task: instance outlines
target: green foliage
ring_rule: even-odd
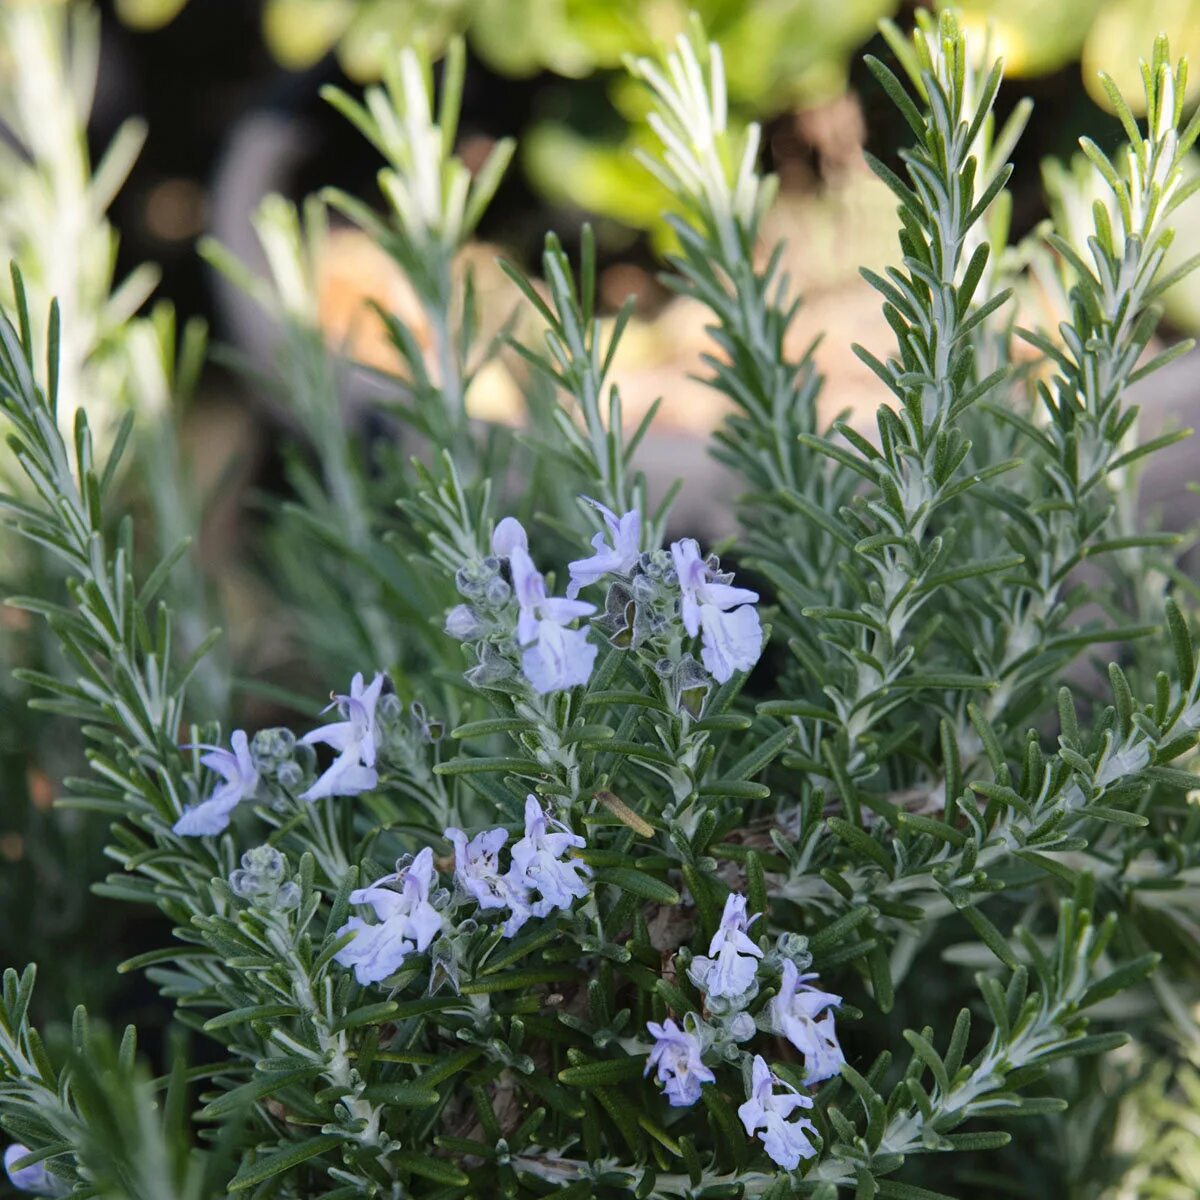
[[[109,478],[110,512],[133,507],[144,510],[160,551],[179,550],[166,588],[179,642],[194,650],[209,634],[211,613],[204,581],[184,543],[194,531],[196,503],[177,445],[176,406],[187,401],[204,349],[203,330],[194,322],[179,331],[169,304],[157,303],[149,315],[135,316],[155,287],[157,270],[145,263],[119,279],[116,274],[116,232],[106,215],[140,150],[146,132],[138,120],[125,121],[93,163],[87,137],[100,52],[99,14],[86,5],[7,5],[0,15],[0,124],[6,129],[0,156],[0,257],[19,267],[29,299],[29,334],[37,359],[44,361],[49,347],[51,299],[62,295],[68,330],[56,329],[57,419],[67,432],[85,399],[94,436],[103,454],[117,441],[125,442],[124,469]],[[42,960],[43,991],[97,1001],[113,988],[103,957],[80,953],[73,935],[92,909],[87,887],[103,873],[104,820],[62,804],[62,778],[80,769],[80,738],[73,718],[60,719],[29,711],[30,688],[19,675],[61,675],[66,669],[52,630],[7,607],[0,634],[4,681],[0,694],[6,868],[0,881],[5,909],[24,909],[35,887],[43,899],[22,922],[9,922],[6,950],[18,962],[37,954]],[[55,597],[62,588],[62,568],[52,551],[5,530],[2,542],[4,593]],[[204,658],[194,684],[198,701],[211,718],[224,718],[230,702],[225,649]],[[0,477],[26,503],[36,495],[6,445],[0,451]],[[0,293],[9,309],[14,299],[6,271]]]
[[[639,61],[679,246],[667,279],[713,312],[709,381],[732,406],[715,451],[746,483],[737,553],[772,589],[749,662],[714,642],[736,602],[717,561],[663,550],[669,505],[645,517],[593,623],[579,631],[522,561],[500,512],[517,507],[556,545],[617,553],[616,517],[647,502],[610,369],[623,321],[605,338],[597,317],[591,240],[575,270],[554,238],[545,246],[546,291],[511,272],[547,327],[541,347],[518,347],[537,375],[528,438],[500,436],[466,421],[464,388],[477,359],[475,298],[452,264],[507,161],[506,148],[473,181],[452,151],[462,71],[456,51],[435,113],[426,63],[409,51],[364,104],[331,98],[385,157],[383,219],[349,197],[332,197],[407,269],[434,334],[434,369],[398,316],[383,317],[408,372],[389,411],[424,439],[410,466],[346,432],[339,384],[347,368],[320,338],[311,281],[326,214],[270,202],[258,221],[272,279],[256,281],[217,247],[208,252],[281,320],[277,369],[312,457],[294,454],[295,500],[271,526],[314,668],[310,692],[379,663],[394,680],[367,708],[362,679],[321,738],[263,729],[247,745],[253,784],[238,783],[229,829],[184,837],[176,822],[214,793],[188,690],[206,648],[177,652],[168,587],[178,552],[142,578],[129,519],[112,532],[106,519],[123,445],[99,455],[83,410],[68,441],[58,429],[58,310],[40,363],[19,273],[12,320],[0,321],[0,401],[30,493],[3,499],[12,526],[61,561],[67,595],[20,602],[46,619],[72,670],[28,676],[87,736],[93,777],[75,784],[81,802],[114,818],[106,895],[159,908],[174,939],[122,966],[144,971],[206,1054],[152,1082],[138,1069],[132,1032],[115,1048],[78,1016],[71,1046],[48,1054],[27,1018],[34,971],[6,975],[0,1017],[0,1123],[76,1195],[315,1197],[585,1196],[933,1198],[1006,1152],[1019,1116],[1056,1130],[1072,1072],[1132,1040],[1149,1047],[1195,998],[1196,817],[1189,766],[1200,732],[1200,666],[1181,604],[1144,580],[1171,578],[1170,542],[1128,526],[1136,464],[1164,442],[1139,443],[1126,387],[1143,373],[1168,225],[1197,121],[1182,127],[1185,75],[1159,43],[1145,71],[1149,132],[1124,113],[1129,150],[1118,162],[1085,148],[1110,191],[1084,250],[1054,235],[1070,309],[1057,333],[1023,332],[1043,360],[1017,372],[1007,305],[1016,265],[1005,253],[1007,156],[1028,112],[997,131],[991,112],[1002,70],[947,16],[920,20],[911,42],[888,30],[897,66],[870,65],[913,133],[898,167],[872,164],[899,200],[900,265],[872,277],[897,343],[887,360],[861,352],[892,393],[871,439],[844,420],[819,425],[815,360],[785,350],[796,303],[774,252],[755,254],[771,184],[757,173],[758,129],[729,129],[722,54],[681,39],[662,64]],[[520,834],[539,856],[580,887],[566,898],[507,899],[512,929],[472,892],[461,831]],[[819,1002],[847,1052],[818,1074],[813,1044],[783,1023],[788,975],[811,970],[838,993]],[[671,1020],[697,1041],[696,1095],[668,1105],[649,1027]],[[528,657],[554,635],[566,661],[587,646],[585,681],[540,688]],[[1083,561],[1114,562],[1103,622],[1084,623],[1074,573]],[[1080,653],[1100,641],[1117,646],[1105,701],[1072,673]],[[332,797],[320,789],[353,757],[371,779]],[[776,1102],[807,1105],[803,1122],[755,1118]],[[753,985],[721,993],[709,955]],[[804,1144],[794,1166],[773,1140],[783,1125]],[[332,743],[342,764],[320,771],[310,740]]]

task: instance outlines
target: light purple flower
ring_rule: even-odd
[[[526,532],[518,519],[511,517],[504,517],[494,528],[491,541],[493,554],[501,558],[509,558],[516,546],[528,552],[528,540]]]
[[[682,596],[681,615],[688,634],[693,637],[702,635],[701,656],[704,666],[718,682],[723,683],[736,671],[747,671],[756,663],[762,648],[762,630],[757,610],[750,606],[759,600],[758,592],[730,585],[731,575],[716,575],[700,555],[697,541],[689,538],[672,543],[671,550]]]
[[[376,765],[378,746],[378,729],[375,710],[384,684],[384,674],[377,673],[369,686],[364,686],[363,675],[359,673],[353,677],[349,695],[337,695],[330,707],[338,706],[346,719],[319,727],[300,739],[303,744],[325,744],[337,751],[338,756],[330,766],[299,799],[312,801],[331,796],[351,796],[374,789],[378,784]]]
[[[673,1020],[667,1019],[662,1025],[648,1021],[647,1028],[656,1041],[648,1057],[644,1074],[648,1074],[652,1067],[657,1069],[656,1077],[664,1086],[664,1093],[672,1107],[690,1107],[701,1097],[701,1084],[715,1082],[715,1074],[702,1061],[703,1048],[700,1037],[695,1033],[677,1026]]]
[[[358,982],[364,985],[382,980],[395,973],[410,953],[427,949],[442,928],[443,918],[430,902],[430,892],[436,880],[432,851],[428,846],[421,851],[407,868],[380,878],[365,888],[350,892],[350,903],[370,905],[379,923],[369,924],[357,917],[352,918],[338,930],[339,935],[353,929],[355,937],[334,956],[341,965],[353,968]]]
[[[44,1161],[20,1168],[15,1168],[14,1164],[33,1152],[27,1147],[17,1142],[6,1147],[4,1154],[4,1166],[10,1182],[19,1190],[45,1196],[53,1196],[61,1194],[65,1190],[49,1172]]]
[[[817,1153],[809,1135],[818,1132],[810,1119],[792,1116],[797,1108],[809,1109],[813,1104],[811,1098],[799,1092],[774,1076],[761,1055],[756,1055],[752,1066],[752,1083],[749,1097],[737,1110],[748,1136],[758,1136],[770,1158],[778,1165],[790,1171],[796,1169],[801,1160],[813,1157]],[[785,1090],[781,1093],[775,1093],[776,1084]]]
[[[373,925],[358,917],[351,917],[338,931],[339,936],[350,931],[355,932],[352,940],[335,955],[335,960],[344,967],[353,968],[357,981],[364,986],[387,978],[400,969],[404,960],[415,948],[413,941],[406,937],[401,924],[389,922]]]
[[[598,650],[597,646],[589,641],[587,629],[572,630],[566,627],[574,620],[596,612],[594,605],[582,601],[547,596],[544,577],[536,568],[528,552],[526,534],[519,522],[509,516],[498,524],[493,535],[493,552],[508,559],[513,587],[518,603],[517,642],[523,648],[522,670],[536,691],[543,694],[585,684],[590,676]]]
[[[597,645],[589,640],[587,629],[572,630],[563,627],[552,620],[542,620],[538,625],[536,642],[524,650],[522,657],[522,670],[529,682],[539,694],[566,690],[573,687],[586,685],[591,675],[598,649]]]
[[[542,626],[550,624],[556,627],[565,626],[577,618],[588,616],[595,612],[595,606],[587,602],[547,596],[544,577],[537,569],[526,550],[519,545],[514,547],[509,559],[514,589],[519,606],[517,630],[518,642],[525,647],[543,635]]]
[[[221,776],[222,780],[208,799],[184,811],[173,827],[173,831],[179,836],[210,836],[218,834],[229,825],[233,810],[242,801],[252,797],[258,786],[258,773],[251,756],[246,732],[237,729],[231,736],[232,752],[216,746],[204,744],[193,747],[207,752],[200,757],[201,764]]]
[[[490,910],[509,907],[514,899],[521,900],[513,891],[511,879],[499,869],[499,852],[509,839],[506,829],[500,828],[483,831],[468,841],[465,832],[451,826],[444,831],[444,836],[453,844],[455,851],[455,877],[465,892],[473,898],[481,909]]]
[[[568,568],[571,577],[565,594],[570,599],[576,597],[582,588],[609,574],[626,575],[638,560],[640,551],[641,516],[636,508],[618,517],[604,505],[589,499],[589,503],[601,513],[609,532],[611,546],[604,533],[595,534],[591,543],[595,552],[591,557],[570,562]]]
[[[806,1084],[817,1083],[837,1075],[845,1058],[837,1038],[833,1009],[841,1004],[841,997],[815,988],[804,982],[816,975],[800,975],[793,961],[784,960],[780,990],[768,1005],[768,1018],[773,1029],[785,1036],[804,1056]]]
[[[591,868],[580,860],[562,858],[570,848],[584,848],[586,840],[570,831],[569,826],[545,813],[535,795],[529,794],[525,808],[525,835],[513,846],[510,884],[520,891],[534,892],[539,897],[529,905],[529,916],[544,917],[552,911],[569,909],[573,901],[588,895],[587,877],[591,876]],[[515,912],[505,927],[505,935],[512,936],[527,919]]]
[[[737,671],[748,671],[755,665],[761,652],[762,644],[762,631],[758,611],[748,604],[727,612],[707,604],[700,607],[702,637],[701,658],[705,667],[719,684],[725,682]]]
[[[697,956],[688,968],[689,978],[710,997],[731,999],[742,996],[755,987],[757,960],[762,957],[762,951],[749,937],[747,931],[752,921],[746,918],[746,897],[732,892],[727,898],[719,926],[710,943],[708,956]]]

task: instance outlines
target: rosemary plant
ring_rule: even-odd
[[[625,1196],[932,1200],[961,1190],[1063,1116],[1074,1060],[1092,1062],[1134,1038],[1149,1048],[1196,995],[1196,813],[1189,765],[1200,731],[1200,671],[1186,613],[1166,592],[1172,541],[1128,527],[1137,463],[1167,440],[1139,444],[1127,387],[1169,355],[1148,359],[1169,222],[1200,121],[1182,122],[1186,72],[1159,43],[1146,67],[1147,129],[1118,102],[1129,144],[1115,159],[1084,145],[1104,190],[1084,247],[1064,232],[1049,237],[1070,305],[1058,329],[1019,331],[1042,359],[1017,372],[1003,234],[1007,157],[1026,113],[997,131],[991,114],[1003,70],[945,14],[869,65],[912,131],[897,168],[872,160],[900,204],[900,265],[872,276],[897,343],[891,356],[860,351],[892,394],[870,437],[843,419],[821,426],[814,358],[791,352],[792,297],[777,248],[756,252],[771,185],[757,171],[759,131],[731,129],[719,52],[684,37],[660,61],[629,64],[646,89],[662,154],[648,164],[678,203],[667,282],[712,310],[710,382],[732,406],[715,452],[745,480],[737,571],[650,511],[633,456],[646,425],[626,436],[610,365],[625,319],[609,330],[596,315],[594,250],[586,237],[578,269],[550,238],[544,291],[511,271],[547,328],[541,346],[517,346],[556,405],[525,442],[491,436],[466,420],[463,389],[477,356],[474,300],[453,259],[496,187],[508,147],[474,181],[452,154],[463,58],[452,51],[435,122],[429,67],[409,50],[364,104],[332,98],[383,154],[387,217],[335,196],[411,277],[435,333],[432,363],[399,318],[384,316],[407,370],[386,410],[422,436],[411,468],[342,428],[337,361],[314,320],[311,265],[325,210],[268,205],[260,221],[273,278],[244,283],[283,319],[279,361],[317,468],[299,467],[294,520],[332,569],[298,619],[340,673],[311,687],[345,686],[315,728],[223,731],[187,691],[206,649],[180,652],[166,588],[174,558],[140,578],[132,523],[106,520],[122,447],[99,453],[83,406],[69,438],[59,432],[60,314],[52,307],[43,362],[19,274],[11,318],[0,324],[0,399],[31,494],[4,500],[13,527],[59,557],[67,594],[21,602],[46,617],[73,670],[35,680],[88,737],[92,776],[73,784],[77,802],[113,819],[109,895],[160,908],[173,925],[172,941],[121,966],[145,972],[204,1051],[153,1082],[138,1068],[133,1032],[115,1045],[80,1014],[69,1046],[49,1054],[27,1017],[35,970],[7,973],[0,1010],[0,1121],[14,1138],[5,1160],[15,1186],[41,1195],[318,1197]],[[1118,571],[1101,621],[1085,623],[1076,567],[1132,551],[1162,580],[1155,613],[1121,617]],[[1100,640],[1118,646],[1106,701],[1068,683],[1073,658]],[[554,474],[559,485],[532,499],[518,483]],[[1134,638],[1163,649],[1125,654]]]
[[[149,510],[148,556],[182,546],[195,527],[191,490],[182,482],[175,413],[203,356],[202,329],[190,323],[176,345],[176,322],[168,305],[160,302],[149,316],[135,315],[153,291],[158,271],[148,264],[116,279],[117,234],[106,215],[141,147],[145,132],[138,120],[124,122],[93,166],[87,136],[100,51],[99,12],[82,4],[9,4],[0,13],[0,256],[19,267],[28,293],[35,354],[46,358],[50,301],[60,294],[65,314],[58,335],[59,420],[67,433],[85,396],[98,443],[106,452],[115,440],[127,440],[125,459],[138,465],[113,481],[117,507],[135,502]],[[29,709],[31,687],[13,671],[59,672],[64,668],[53,633],[8,608],[0,628],[0,717],[4,730],[0,764],[8,866],[0,883],[4,905],[24,907],[31,888],[38,887],[42,900],[23,922],[11,922],[6,952],[21,960],[36,953],[44,959],[46,985],[98,998],[111,988],[112,976],[101,959],[71,953],[76,932],[92,905],[87,889],[103,872],[104,822],[52,806],[63,775],[78,771],[81,742],[72,722]],[[25,541],[6,529],[0,539],[5,594],[54,596],[62,583],[60,565],[43,545]],[[185,546],[168,586],[182,638],[194,647],[207,636],[213,620],[198,565]],[[228,710],[228,680],[223,653],[207,657],[196,680],[198,699],[216,715]],[[0,478],[25,502],[37,495],[5,445],[0,452]],[[0,292],[8,306],[13,298],[6,271]]]

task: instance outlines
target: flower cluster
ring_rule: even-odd
[[[531,917],[543,917],[555,910],[567,910],[575,899],[587,896],[590,867],[576,858],[563,858],[569,849],[584,849],[586,841],[543,810],[536,797],[530,794],[525,801],[525,835],[512,847],[510,868],[501,874],[498,854],[509,838],[506,830],[499,828],[484,831],[468,841],[462,830],[451,827],[444,832],[455,848],[455,877],[462,890],[486,910],[509,910],[503,928],[504,937],[514,936]]]
[[[756,917],[747,917],[746,897],[731,892],[706,955],[692,958],[687,977],[705,993],[706,1020],[696,1013],[685,1014],[682,1027],[670,1019],[660,1024],[649,1021],[647,1028],[654,1041],[647,1061],[646,1074],[653,1068],[671,1107],[689,1107],[700,1098],[702,1084],[717,1082],[713,1068],[704,1061],[706,1053],[715,1058],[750,1060],[736,1045],[751,1038],[757,1030],[786,1038],[803,1057],[805,1084],[814,1085],[837,1074],[844,1059],[834,1026],[833,1010],[842,1000],[805,982],[816,976],[800,974],[785,938],[770,956],[749,936]],[[758,1136],[771,1159],[789,1171],[817,1152],[809,1136],[816,1131],[810,1120],[796,1115],[796,1110],[812,1107],[812,1099],[774,1076],[762,1055],[755,1055],[750,1070],[746,1101],[738,1110],[748,1136]],[[759,991],[759,972],[764,963],[781,961],[778,989],[756,1022],[746,1010]]]
[[[459,591],[470,600],[447,613],[445,628],[452,636],[475,644],[478,661],[467,676],[478,687],[510,686],[518,672],[539,695],[587,684],[594,666],[599,646],[577,622],[596,613],[596,605],[577,598],[583,588],[609,580],[604,614],[598,621],[616,645],[646,651],[678,705],[704,694],[710,679],[720,683],[753,666],[762,650],[762,631],[753,590],[735,587],[714,556],[702,559],[695,539],[678,540],[666,551],[640,552],[642,518],[636,509],[620,516],[591,500],[608,529],[592,538],[593,555],[570,562],[566,597],[549,596],[544,575],[534,565],[525,528],[513,516],[502,519],[493,530],[490,556],[462,567],[455,578]],[[337,709],[339,719],[316,728],[297,740],[286,729],[257,734],[253,748],[243,730],[233,732],[230,750],[205,744],[200,762],[222,779],[208,798],[183,812],[173,829],[180,836],[214,836],[225,830],[238,803],[260,799],[268,782],[306,802],[373,791],[379,784],[386,714],[400,707],[381,672],[368,685],[360,672],[353,677],[348,694],[335,695],[327,709]],[[332,763],[300,792],[308,765],[294,760],[295,753],[326,745],[336,753]],[[702,667],[681,645],[684,636],[700,639]]]
[[[516,518],[506,517],[497,524],[492,534],[492,556],[460,568],[456,578],[457,590],[472,603],[458,605],[447,614],[445,629],[453,637],[476,644],[478,663],[467,675],[475,685],[486,687],[508,682],[519,672],[537,693],[543,694],[587,684],[599,648],[589,640],[587,628],[573,628],[575,622],[596,612],[594,605],[574,599],[548,596],[545,578],[536,568],[529,553],[527,532]]]
[[[568,563],[569,581],[565,598],[548,597],[544,576],[534,567],[524,527],[511,516],[500,521],[493,532],[490,557],[463,566],[456,577],[457,587],[468,603],[459,604],[446,615],[445,630],[453,637],[475,645],[478,661],[467,677],[478,686],[505,686],[519,672],[536,692],[545,694],[587,683],[599,648],[575,622],[596,615],[596,606],[576,598],[585,587],[608,582],[604,611],[597,623],[616,646],[647,651],[659,676],[670,680],[676,698],[707,687],[710,678],[720,683],[753,666],[761,653],[763,636],[753,591],[732,586],[732,574],[721,572],[716,557],[702,558],[695,539],[682,539],[666,550],[641,551],[642,519],[637,509],[619,515],[590,499],[607,529],[593,536],[591,556]],[[685,639],[699,638],[702,667],[680,644]]]
[[[524,835],[512,846],[510,868],[501,872],[499,855],[510,835],[503,827],[486,830],[469,839],[463,830],[452,826],[443,833],[454,849],[456,896],[438,890],[432,850],[426,846],[411,863],[350,894],[351,903],[371,906],[377,919],[372,925],[354,916],[338,932],[353,935],[335,958],[344,966],[353,968],[360,984],[377,983],[396,973],[410,953],[425,951],[447,926],[446,910],[465,902],[480,911],[508,912],[501,929],[504,937],[513,937],[530,918],[543,918],[557,910],[568,910],[574,901],[588,895],[589,866],[578,859],[565,857],[571,849],[583,849],[587,843],[563,822],[547,814],[533,794],[526,799]]]
[[[388,763],[410,774],[419,771],[427,747],[442,737],[442,724],[429,718],[420,702],[403,707],[383,673],[376,673],[368,685],[360,672],[353,677],[348,695],[335,695],[327,709],[336,708],[340,719],[314,729],[299,739],[287,728],[262,729],[250,740],[242,729],[232,733],[230,750],[208,744],[192,747],[205,751],[199,761],[221,779],[207,799],[186,809],[172,827],[179,836],[214,836],[228,828],[234,809],[243,802],[260,802],[280,812],[296,802],[310,803],[330,797],[351,797],[379,787],[381,767]],[[323,772],[316,774],[317,745],[332,748],[336,756]]]

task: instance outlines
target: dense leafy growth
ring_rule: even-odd
[[[167,589],[184,546],[142,578],[131,520],[112,523],[111,496],[126,438],[99,452],[83,403],[67,436],[60,432],[61,316],[52,309],[42,360],[20,277],[0,337],[0,400],[28,489],[3,500],[12,526],[58,559],[66,594],[14,600],[47,620],[71,670],[30,675],[51,710],[82,723],[93,773],[73,783],[76,803],[113,820],[107,895],[161,909],[174,925],[172,942],[121,966],[148,973],[198,1050],[155,1081],[140,1068],[132,1029],[116,1044],[79,1012],[70,1045],[50,1055],[27,1020],[35,969],[6,974],[0,1011],[0,1121],[13,1140],[8,1174],[29,1192],[111,1197],[785,1197],[930,1199],[981,1176],[1023,1115],[1050,1129],[1093,1057],[1156,1031],[1194,995],[1197,818],[1187,766],[1200,734],[1200,670],[1185,613],[1167,595],[1174,540],[1133,525],[1134,464],[1172,439],[1140,442],[1127,388],[1172,353],[1152,358],[1160,269],[1198,120],[1182,128],[1186,75],[1160,43],[1146,67],[1147,131],[1119,104],[1129,145],[1115,159],[1084,145],[1104,190],[1086,245],[1052,232],[1045,241],[1066,305],[1048,331],[1015,327],[1020,261],[1006,252],[1008,157],[1028,110],[997,130],[992,109],[1002,68],[947,15],[889,39],[896,67],[868,62],[913,134],[896,168],[872,161],[900,205],[899,265],[870,277],[897,340],[891,355],[858,352],[893,394],[870,435],[844,420],[819,424],[817,367],[788,337],[796,302],[775,252],[756,252],[771,183],[758,173],[759,130],[729,127],[721,57],[696,37],[630,69],[648,88],[661,153],[649,163],[677,204],[667,282],[712,310],[709,380],[731,406],[714,451],[743,481],[736,576],[692,538],[668,536],[670,496],[653,512],[634,456],[651,418],[629,431],[609,374],[628,310],[609,323],[596,313],[594,248],[585,236],[578,267],[548,238],[544,288],[510,272],[546,328],[537,345],[513,344],[530,366],[530,432],[521,438],[467,420],[470,379],[504,341],[481,342],[475,289],[455,264],[509,160],[504,144],[474,177],[453,153],[464,57],[452,49],[435,104],[428,65],[408,50],[363,101],[329,97],[382,154],[383,213],[338,193],[296,210],[272,199],[258,220],[272,275],[257,280],[218,246],[207,253],[281,320],[278,373],[314,455],[293,458],[296,503],[272,516],[273,547],[311,653],[313,695],[353,680],[317,729],[221,730],[188,689],[209,645],[180,647]],[[434,335],[431,352],[397,316],[381,313],[404,368],[388,412],[420,436],[416,460],[359,440],[342,422],[339,363],[317,326],[313,265],[329,202],[361,224],[405,269]],[[1104,702],[1075,665],[1097,643],[1117,648]]]

